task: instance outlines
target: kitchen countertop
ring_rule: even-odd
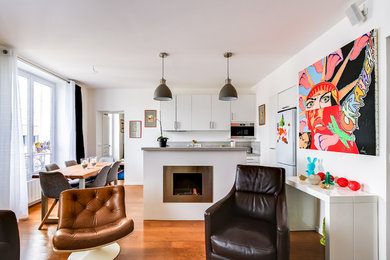
[[[141,150],[146,151],[245,151],[246,153],[247,149],[248,148],[242,147],[207,147],[193,148],[187,147],[189,148],[183,147],[142,147]]]

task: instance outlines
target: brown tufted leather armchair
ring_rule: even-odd
[[[111,187],[106,187],[64,191],[60,197],[59,218],[59,222],[57,230],[53,238],[53,245],[56,251],[83,251],[106,246],[97,250],[102,250],[111,251],[113,258],[119,253],[119,245],[115,242],[131,233],[134,228],[133,220],[126,218],[125,207],[125,194],[123,186],[113,186]],[[95,254],[96,252],[92,250],[87,253]],[[84,252],[78,252],[74,254],[86,253]]]
[[[259,166],[243,165],[238,165],[235,182],[229,194],[206,210],[205,215],[205,227],[206,259],[237,259],[241,260],[250,259],[282,260],[289,259],[289,231],[287,221],[287,209],[285,195],[285,170],[281,168]]]

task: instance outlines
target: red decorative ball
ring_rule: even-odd
[[[340,187],[344,187],[348,186],[348,180],[346,178],[340,177],[339,179],[338,177],[337,183]]]
[[[325,180],[325,173],[321,172],[317,173],[317,175],[321,177],[321,181]]]
[[[360,183],[359,183],[355,181],[349,181],[348,185],[349,189],[354,190],[352,191],[356,191],[360,189],[361,187]]]

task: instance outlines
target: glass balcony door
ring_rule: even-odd
[[[51,163],[54,157],[52,152],[53,128],[53,97],[54,83],[45,80],[25,71],[19,70],[18,80],[20,92],[20,99],[21,105],[24,149],[26,164],[27,180],[31,179],[33,174],[37,173],[45,167],[45,165]]]

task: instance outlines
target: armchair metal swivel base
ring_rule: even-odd
[[[285,172],[283,168],[243,165],[238,165],[237,170],[236,179],[232,189],[229,194],[206,210],[205,215],[205,226],[206,258],[208,260],[214,259],[223,260],[233,259],[242,260],[252,259],[267,260],[289,260],[289,231],[287,223],[287,209],[285,195]]]
[[[69,256],[68,260],[76,260],[80,259],[87,260],[89,259],[94,260],[101,260],[114,259],[119,255],[120,251],[120,247],[118,243],[114,243],[106,246],[100,247],[94,249],[90,249],[87,251],[82,251],[74,252]]]
[[[59,222],[57,230],[53,238],[54,251],[67,252],[73,252],[68,259],[81,259],[85,260],[90,259],[96,260],[103,259],[113,259],[120,253],[120,247],[116,242],[120,239],[130,234],[134,228],[133,220],[126,218],[124,198],[124,186],[113,186],[111,187],[94,188],[75,190],[68,190],[62,193],[60,197]]]

